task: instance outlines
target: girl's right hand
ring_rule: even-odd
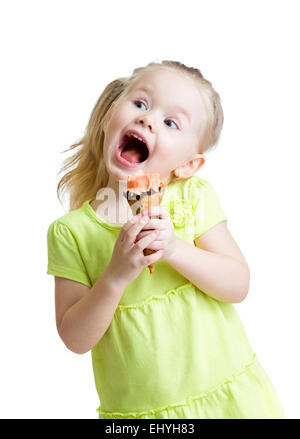
[[[123,284],[127,285],[139,276],[144,267],[156,262],[163,254],[163,250],[158,250],[154,253],[144,257],[143,251],[150,243],[156,239],[159,231],[155,230],[136,242],[136,238],[142,229],[149,220],[149,217],[139,214],[132,217],[122,228],[116,241],[110,263],[107,268],[114,277]]]

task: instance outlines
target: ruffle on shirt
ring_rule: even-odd
[[[209,391],[188,397],[183,401],[178,402],[165,406],[143,411],[117,412],[109,412],[102,410],[100,405],[97,410],[99,419],[247,419],[256,419],[285,418],[285,414],[279,402],[274,389],[267,375],[254,354],[252,360],[248,363],[237,373],[219,385]]]
[[[223,418],[280,417],[279,403],[271,384],[258,362],[249,344],[238,316],[232,304],[214,300],[199,290],[191,282],[169,290],[162,296],[154,295],[136,304],[118,306],[113,320],[105,335],[93,349],[93,366],[101,404],[98,410],[100,419],[113,418],[118,419],[139,418],[152,419]]]
[[[171,199],[168,206],[170,216],[175,227],[182,228],[189,224],[193,224],[194,219],[195,211],[193,204],[189,201],[183,199],[181,200]]]
[[[188,294],[190,290],[194,291],[194,285],[190,282],[188,282],[175,288],[173,288],[165,292],[164,294],[160,295],[152,295],[141,301],[134,304],[126,305],[117,305],[116,312],[129,311],[127,310],[143,308],[148,305],[152,306],[151,305],[151,303],[155,301],[165,301],[169,299],[171,295],[172,296]]]
[[[165,192],[161,203],[168,210],[175,228],[180,230],[179,232],[181,237],[184,238],[181,234],[186,230],[186,235],[192,235],[193,239],[199,236],[221,221],[227,221],[218,197],[216,192],[211,184],[206,180],[197,176],[193,176],[187,179],[179,181],[169,184]]]

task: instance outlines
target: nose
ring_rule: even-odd
[[[138,123],[142,125],[142,126],[146,128],[149,127],[150,131],[153,131],[154,125],[153,121],[148,112],[147,114],[141,115],[139,115],[138,120],[137,118]]]

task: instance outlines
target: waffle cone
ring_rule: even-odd
[[[133,214],[138,214],[144,210],[147,209],[151,209],[151,207],[155,206],[159,206],[162,197],[162,193],[160,192],[156,192],[156,193],[149,195],[148,195],[141,197],[141,199],[137,201],[136,199],[132,200],[128,200],[129,205],[131,206],[133,210]],[[156,252],[156,250],[148,249],[144,249],[143,252],[145,256],[152,254]],[[154,264],[150,264],[148,267],[151,275],[154,273]]]

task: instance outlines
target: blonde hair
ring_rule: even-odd
[[[205,79],[199,70],[176,61],[165,60],[161,62],[152,62],[145,66],[134,69],[131,76],[117,79],[108,84],[98,99],[93,109],[83,137],[77,142],[73,144],[66,150],[63,153],[74,149],[81,146],[72,156],[65,159],[61,168],[58,174],[67,171],[60,180],[57,186],[57,196],[61,203],[63,193],[68,189],[70,196],[70,211],[74,210],[82,206],[85,201],[94,197],[99,189],[107,185],[109,177],[105,165],[103,153],[104,133],[103,128],[103,124],[105,117],[113,102],[117,101],[133,84],[142,74],[152,69],[165,68],[175,70],[182,73],[195,80],[200,85],[199,89],[207,110],[208,119],[207,124],[203,138],[201,142],[201,151],[202,153],[210,149],[217,144],[220,136],[223,124],[223,112],[219,96],[212,86],[211,82]]]

